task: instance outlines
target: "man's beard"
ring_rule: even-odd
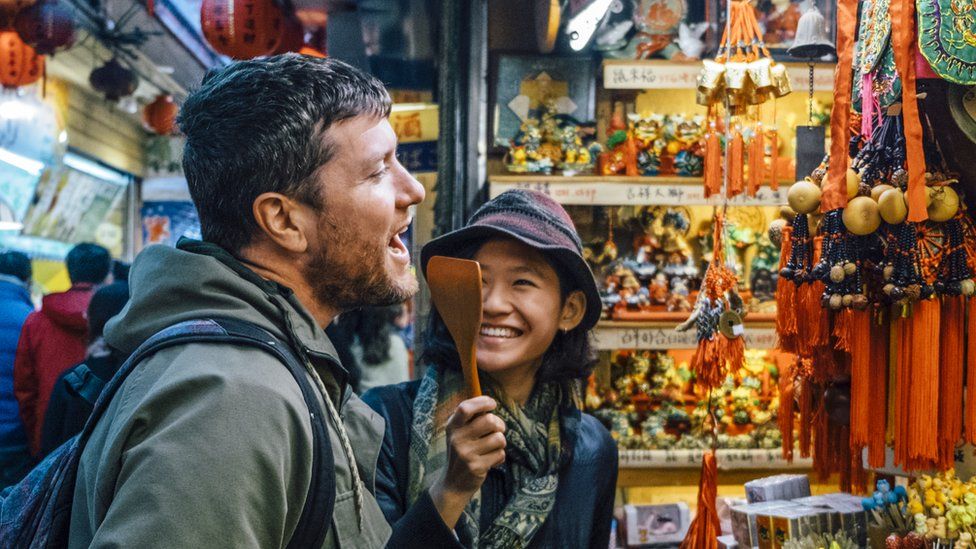
[[[307,265],[306,277],[318,302],[328,304],[341,311],[355,309],[366,306],[384,306],[402,303],[416,293],[418,286],[415,278],[408,275],[397,281],[386,269],[387,250],[366,246],[347,229],[323,216],[322,226],[328,227],[328,243],[313,251]]]

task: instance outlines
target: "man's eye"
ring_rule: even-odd
[[[384,166],[384,167],[376,172],[369,176],[370,179],[376,179],[381,177],[385,175],[389,172],[389,168],[388,166]]]

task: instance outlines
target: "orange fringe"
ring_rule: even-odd
[[[849,341],[857,342],[851,350],[851,389],[850,428],[851,432],[850,445],[855,448],[867,447],[869,445],[871,408],[878,406],[878,402],[872,399],[872,384],[883,380],[871,380],[871,354],[876,351],[876,343],[872,340],[871,325],[871,315],[869,311],[853,311],[851,315],[849,335]]]
[[[794,451],[794,429],[795,423],[794,419],[795,407],[794,397],[795,393],[795,379],[800,366],[798,357],[781,373],[779,381],[780,404],[777,413],[777,424],[782,436],[782,450],[784,459],[792,463]]]
[[[834,349],[848,354],[852,354],[855,340],[854,325],[853,309],[845,308],[834,314],[834,322],[833,333],[835,340]]]
[[[900,322],[899,332],[900,344],[897,387],[900,405],[896,410],[897,432],[895,444],[896,462],[909,471],[930,468],[939,461],[939,444],[938,429],[933,426],[933,418],[939,418],[939,352],[938,347],[940,306],[937,300],[928,299],[916,302],[914,312],[911,317]]]
[[[962,435],[963,419],[963,394],[965,345],[963,330],[965,323],[965,303],[962,296],[947,296],[942,299],[941,310],[939,352],[939,419],[938,423],[940,468],[949,470],[953,465],[955,448]]]
[[[755,134],[750,142],[748,185],[748,196],[755,197],[762,182],[764,174],[764,138],[761,123],[757,123]]]
[[[717,129],[712,127],[707,137],[705,145],[704,176],[705,198],[721,193],[722,179],[722,151]]]
[[[743,139],[741,133],[735,131],[734,136],[729,146],[728,163],[726,167],[728,178],[727,196],[731,198],[743,192]]]
[[[718,549],[718,537],[721,533],[721,527],[716,507],[717,489],[717,465],[714,451],[709,450],[703,456],[697,503],[697,514],[691,523],[686,537],[679,547],[682,549]]]
[[[870,337],[869,370],[868,378],[871,383],[870,390],[872,397],[867,404],[867,411],[869,415],[868,436],[868,457],[869,465],[874,468],[880,468],[884,466],[886,458],[887,427],[888,411],[887,403],[888,397],[888,380],[889,346],[890,328],[885,316],[881,318],[881,322],[870,321]],[[852,415],[853,413],[853,395],[852,397]]]
[[[777,316],[776,325],[779,348],[785,352],[797,353],[797,285],[791,280],[778,277],[775,298],[777,305]],[[792,249],[791,235],[793,227],[786,225],[782,229],[779,269],[783,269],[787,265]]]
[[[779,182],[778,165],[779,155],[778,132],[774,130],[770,135],[771,159],[771,164],[770,185],[773,191],[779,191]]]
[[[832,472],[839,470],[834,461],[842,451],[842,447],[847,447],[846,441],[839,446],[835,445],[829,423],[828,413],[826,409],[826,401],[821,390],[814,398],[816,402],[812,419],[814,448],[813,457],[813,468],[821,482],[826,482]]]
[[[972,444],[976,444],[976,296],[968,298],[968,316],[966,332],[967,336],[966,360],[967,368],[966,415],[965,419],[966,441]]]
[[[800,389],[801,393],[799,398],[800,406],[799,450],[802,458],[808,458],[811,454],[811,439],[812,435],[811,430],[814,412],[814,393],[817,389],[813,383],[808,377],[804,377]],[[803,359],[802,363],[807,361],[807,359]]]

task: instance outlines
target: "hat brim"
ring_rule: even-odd
[[[561,266],[564,273],[572,278],[577,289],[582,291],[586,300],[586,312],[580,325],[588,330],[597,325],[602,313],[602,302],[593,273],[584,259],[578,254],[564,247],[548,245],[514,232],[497,227],[484,225],[472,225],[435,238],[424,245],[421,251],[421,269],[425,277],[429,260],[435,256],[444,256],[453,257],[469,243],[494,237],[504,237],[513,239],[542,252]]]

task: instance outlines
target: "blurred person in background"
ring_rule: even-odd
[[[40,459],[44,457],[76,434],[80,433],[92,412],[93,406],[102,388],[114,375],[125,359],[122,353],[108,346],[103,337],[103,329],[108,320],[121,312],[130,297],[127,282],[115,282],[96,290],[87,309],[90,342],[85,361],[61,374],[55,383],[48,405],[42,429]]]
[[[27,432],[31,455],[39,456],[41,432],[49,398],[55,383],[61,373],[85,359],[88,342],[88,324],[85,315],[90,301],[96,289],[109,279],[112,259],[107,249],[96,244],[82,243],[73,247],[65,259],[71,286],[69,290],[44,296],[40,310],[30,314],[24,323],[17,349],[14,368],[14,391],[20,406],[20,414]]]
[[[347,313],[340,318],[339,323],[347,332],[351,343],[350,350],[360,370],[359,391],[364,392],[374,387],[399,383],[409,380],[409,352],[395,322],[402,315],[403,304],[382,307],[367,307]]]
[[[18,404],[14,394],[14,362],[18,341],[24,322],[34,309],[30,294],[30,285],[32,269],[29,257],[21,252],[7,251],[0,254],[0,489],[17,482],[30,470],[31,461],[26,433],[19,415]]]

